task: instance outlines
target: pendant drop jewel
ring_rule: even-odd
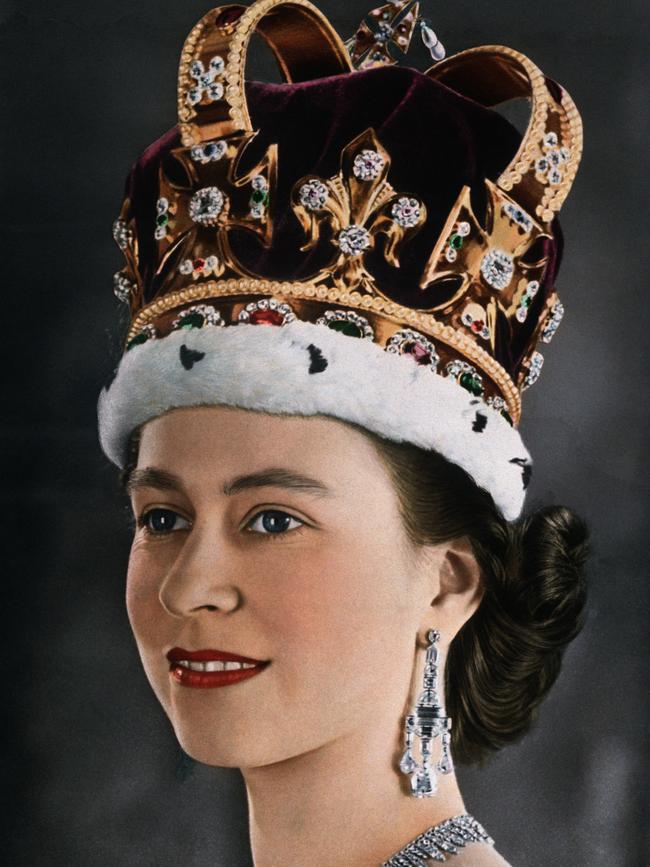
[[[429,51],[434,62],[440,62],[446,55],[446,50],[432,29],[420,18],[420,25],[422,41]]]
[[[427,648],[422,690],[418,698],[415,706],[405,719],[405,750],[399,765],[400,771],[410,777],[412,796],[420,798],[433,796],[437,791],[437,774],[449,774],[454,769],[450,751],[451,731],[451,720],[446,715],[439,696],[438,683],[438,670],[439,656],[436,644],[440,638],[439,630],[430,630],[427,636],[429,643]],[[437,762],[432,763],[432,747],[438,738],[441,742],[441,756]],[[413,747],[415,737],[419,740],[420,762],[414,756]]]

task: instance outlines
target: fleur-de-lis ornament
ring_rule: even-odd
[[[322,225],[330,224],[334,251],[331,264],[321,271],[317,279],[322,280],[330,277],[337,287],[349,290],[360,288],[366,291],[381,294],[364,262],[365,254],[374,247],[377,234],[383,234],[387,237],[383,252],[388,264],[399,268],[397,253],[401,244],[419,230],[426,218],[426,208],[420,200],[412,196],[396,193],[387,180],[391,159],[378,140],[373,130],[369,129],[352,141],[342,152],[340,173],[326,180],[313,176],[305,176],[295,185],[292,196],[293,208],[308,238],[303,250],[311,249],[319,242]]]

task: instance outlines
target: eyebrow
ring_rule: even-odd
[[[283,468],[268,468],[255,473],[240,475],[226,482],[222,487],[222,493],[229,496],[248,489],[269,486],[302,491],[320,496],[331,496],[331,490],[322,482],[311,477]],[[137,489],[145,487],[151,487],[163,490],[173,490],[180,491],[183,487],[179,478],[171,473],[152,467],[137,469],[133,471],[126,485],[126,491],[129,496]]]

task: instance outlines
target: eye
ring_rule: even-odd
[[[267,535],[279,535],[298,528],[304,525],[302,521],[289,514],[279,510],[265,510],[260,512],[248,523],[247,528],[249,531]]]
[[[142,515],[138,520],[138,525],[153,535],[161,535],[169,533],[176,530],[182,530],[189,529],[190,525],[189,521],[170,509],[158,508],[153,508]]]

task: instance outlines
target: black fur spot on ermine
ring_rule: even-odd
[[[472,427],[472,430],[479,433],[484,431],[488,421],[488,418],[486,414],[480,411],[477,411],[475,417]]]
[[[201,360],[205,357],[205,353],[188,348],[184,343],[180,348],[180,360],[183,367],[187,370],[191,370],[195,363]]]
[[[320,349],[313,344],[309,344],[307,348],[310,355],[310,360],[309,373],[311,374],[324,371],[328,367],[328,362],[324,357]]]
[[[530,481],[532,474],[532,466],[526,458],[514,458],[509,461],[511,463],[518,464],[522,469],[522,480],[523,488],[526,489]]]

